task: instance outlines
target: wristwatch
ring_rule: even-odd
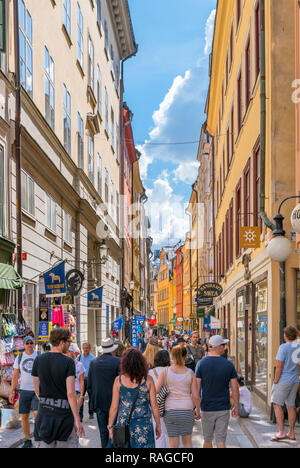
[[[108,431],[109,430],[113,429],[114,426],[107,426]]]

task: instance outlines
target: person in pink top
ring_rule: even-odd
[[[185,366],[185,361],[187,354],[186,349],[176,345],[172,350],[173,365],[159,375],[159,377],[155,387],[158,394],[165,382],[169,392],[165,402],[165,411],[164,420],[168,433],[170,448],[179,448],[180,440],[182,436],[182,443],[184,448],[192,448],[192,435],[195,418],[200,420],[200,399],[194,372]]]

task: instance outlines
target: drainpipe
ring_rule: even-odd
[[[18,0],[14,0],[14,36],[15,58],[15,79],[16,97],[15,120],[15,145],[16,167],[16,211],[17,249],[17,270],[21,278],[23,274],[22,253],[22,205],[21,198],[22,194],[21,187],[21,94],[20,71],[20,57],[19,34],[19,23]],[[22,321],[22,287],[18,291],[18,319]]]
[[[261,109],[260,132],[260,202],[260,211],[259,215],[267,227],[273,231],[275,229],[275,225],[269,219],[265,211],[265,175],[266,171],[265,167],[266,151],[266,66],[265,23],[265,0],[260,0],[260,84],[261,88],[260,103]]]

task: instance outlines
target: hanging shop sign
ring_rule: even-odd
[[[183,323],[183,318],[182,317],[178,317],[177,320],[177,321],[181,323],[182,321]]]
[[[39,341],[49,341],[50,335],[50,323],[48,322],[40,322],[39,325]]]
[[[113,322],[113,330],[117,332],[121,330],[123,328],[124,324],[124,319],[122,315],[119,319]]]
[[[45,287],[45,292],[48,297],[60,296],[66,294],[65,266],[65,262],[64,261],[47,272],[43,274]]]
[[[223,290],[222,286],[220,284],[213,282],[210,283],[206,283],[200,286],[201,287],[197,289],[198,294],[197,298],[202,297],[207,298],[211,298],[220,296],[222,294]],[[198,305],[200,305],[199,302]]]
[[[254,226],[256,227],[240,227],[240,247],[245,249],[250,248],[259,248],[261,243],[260,241],[261,231],[260,227]]]
[[[103,286],[88,292],[88,308],[98,309],[102,307],[102,306]]]
[[[78,296],[78,295],[82,288],[84,280],[84,276],[82,272],[81,271],[76,269],[71,269],[73,270],[68,271],[66,275],[66,285],[68,294],[69,294],[74,297],[74,296]]]
[[[136,320],[132,320],[131,325],[131,343],[132,347],[137,348],[138,348],[138,335],[138,324],[134,321]]]
[[[204,318],[205,314],[205,308],[201,308],[199,306],[196,311],[197,319]]]
[[[172,324],[176,324],[177,320],[175,319],[171,319],[170,322]]]
[[[136,315],[135,318],[135,320],[137,324],[144,323],[146,320],[146,316],[140,316]]]
[[[197,299],[197,305],[200,306],[212,306],[213,304],[213,297],[198,296]]]
[[[300,234],[300,204],[298,204],[294,209],[292,212],[291,219],[291,223],[293,227],[293,228],[296,232]]]

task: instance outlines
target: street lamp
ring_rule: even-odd
[[[98,251],[100,263],[105,264],[108,260],[108,255],[109,249],[106,244],[105,239],[100,245]]]
[[[286,197],[280,204],[277,215],[273,218],[276,224],[275,230],[273,232],[273,238],[269,244],[267,248],[268,253],[271,259],[280,263],[280,339],[282,344],[284,341],[284,329],[287,323],[286,316],[286,262],[292,253],[293,248],[291,242],[285,236],[285,232],[283,228],[283,222],[284,218],[281,214],[281,209],[284,203],[289,200],[298,198],[300,200],[300,195]]]

